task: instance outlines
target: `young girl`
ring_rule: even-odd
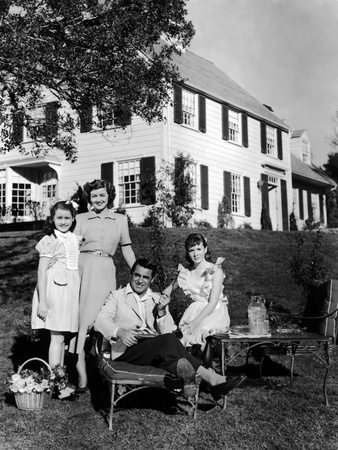
[[[75,226],[76,204],[70,201],[59,201],[50,209],[50,217],[51,225],[50,234],[43,237],[36,246],[40,256],[39,260],[37,285],[33,297],[31,326],[33,330],[44,328],[50,330],[51,337],[48,357],[50,366],[63,365],[64,359],[64,346],[67,335],[78,332],[79,300],[79,291],[80,281],[78,271],[79,238],[72,233]],[[53,257],[53,264],[49,263]]]
[[[191,297],[193,301],[185,311],[178,326],[183,334],[181,341],[187,347],[198,344],[204,347],[205,343],[205,337],[214,332],[222,332],[227,331],[230,325],[230,320],[227,306],[228,302],[227,298],[223,293],[223,281],[225,276],[221,266],[224,258],[219,257],[215,263],[210,262],[206,240],[201,233],[191,233],[185,241],[186,257],[190,267],[186,268],[180,264],[178,268],[179,272],[175,281],[169,286],[165,290],[164,294],[170,295],[173,291],[179,287],[183,288],[183,292]]]

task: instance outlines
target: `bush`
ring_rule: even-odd
[[[213,228],[211,224],[206,220],[203,220],[197,221],[195,219],[194,226],[197,228],[211,229]]]

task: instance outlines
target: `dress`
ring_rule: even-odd
[[[32,329],[46,329],[55,331],[76,333],[78,329],[79,305],[79,295],[80,281],[78,269],[78,255],[79,251],[78,240],[72,232],[62,233],[55,230],[55,235],[45,236],[39,241],[35,248],[38,250],[40,257],[56,258],[56,262],[48,269],[46,273],[47,279],[46,283],[47,295],[47,316],[44,322],[37,316],[37,312],[39,303],[37,287],[33,295],[31,325]]]
[[[80,291],[80,305],[79,328],[77,337],[70,342],[69,351],[73,353],[81,353],[84,348],[87,333],[91,329],[96,318],[106,299],[111,291],[116,289],[116,270],[112,257],[96,256],[92,253],[83,253],[89,251],[101,251],[112,256],[114,255],[118,245],[122,246],[131,244],[129,233],[127,218],[125,215],[115,213],[107,208],[99,214],[94,211],[80,214],[76,216],[76,227],[74,231],[82,240],[79,259],[79,270],[81,282]]]
[[[206,269],[201,270],[195,269],[191,271],[180,264],[178,268],[179,272],[178,277],[178,283],[186,295],[188,295],[193,299],[193,303],[191,303],[184,313],[179,324],[180,329],[184,322],[190,322],[195,319],[206,306],[211,292],[212,286],[213,276],[216,270],[222,270],[221,265],[225,258],[218,258],[215,264],[210,263],[210,266]],[[227,331],[230,325],[230,318],[228,312],[228,300],[225,294],[221,292],[218,304],[213,312],[202,321],[197,329],[191,334],[183,334],[181,341],[184,346],[190,346],[194,344],[204,344],[206,336],[213,333]]]

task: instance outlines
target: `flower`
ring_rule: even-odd
[[[28,369],[23,370],[19,373],[14,373],[8,381],[10,391],[14,393],[27,393],[38,392],[36,393],[49,392],[56,388],[60,391],[64,389],[67,385],[68,380],[68,376],[64,367],[57,365],[50,371],[46,369],[41,369],[39,373]]]

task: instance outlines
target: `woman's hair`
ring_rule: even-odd
[[[186,255],[186,259],[189,263],[193,264],[193,262],[190,257],[189,254],[189,250],[193,247],[202,244],[206,249],[207,245],[207,241],[201,233],[192,233],[186,238],[185,243]],[[208,262],[212,262],[211,260],[209,251],[206,252],[205,258]]]
[[[50,215],[46,220],[45,230],[47,234],[52,235],[50,234],[54,234],[55,227],[54,218],[57,210],[59,209],[63,210],[68,211],[72,214],[73,222],[69,230],[69,231],[73,231],[76,225],[75,216],[76,218],[76,209],[73,205],[73,201],[57,201],[50,209]]]
[[[98,180],[96,179],[91,182],[87,182],[83,187],[85,199],[86,199],[87,203],[91,203],[91,191],[96,190],[102,188],[106,189],[108,196],[108,207],[113,207],[114,200],[116,195],[115,187],[110,183],[103,180]]]

